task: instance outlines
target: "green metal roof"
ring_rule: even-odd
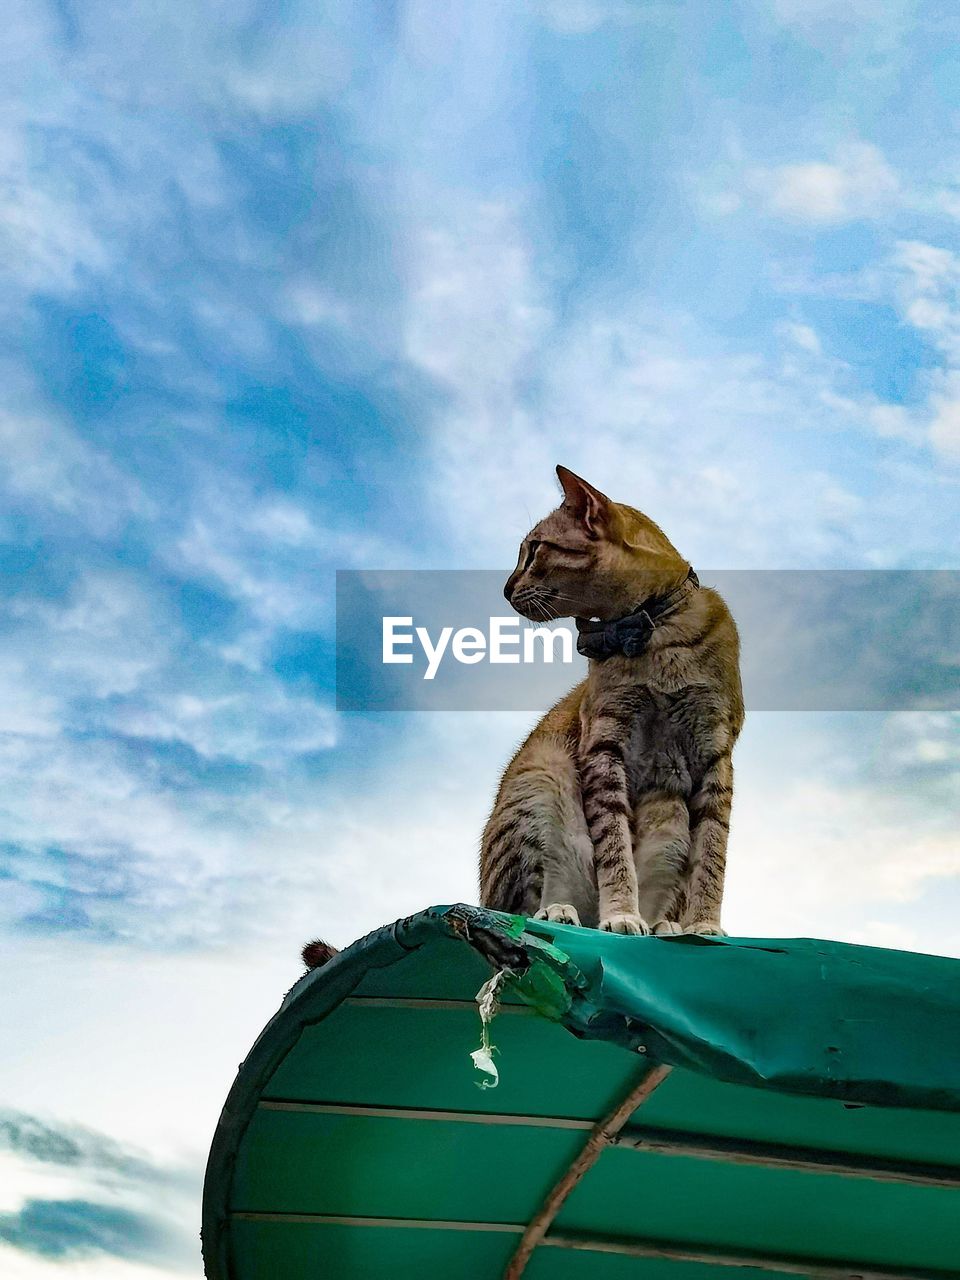
[[[960,1277],[960,962],[829,942],[617,936],[458,906],[434,908],[372,934],[296,984],[241,1066],[213,1140],[204,1193],[203,1255],[209,1280],[317,1280],[321,1277],[470,1278],[525,1275],[530,1280],[728,1280],[744,1266],[755,1280],[792,1275],[824,1279]],[[504,967],[508,970],[491,1032],[500,1081],[482,1090],[469,1056],[481,1040],[476,991]]]

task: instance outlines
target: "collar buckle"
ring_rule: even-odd
[[[690,589],[699,587],[698,577],[691,567],[683,583],[666,597],[658,601],[650,600],[643,602],[629,615],[616,619],[594,623],[582,618],[576,618],[578,652],[589,659],[601,662],[617,653],[632,658],[639,657],[645,650],[659,621],[673,612]]]

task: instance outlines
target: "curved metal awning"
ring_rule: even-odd
[[[508,1276],[536,1280],[727,1280],[744,1269],[755,1280],[798,1275],[826,1280],[942,1280],[960,1275],[960,964],[935,957],[815,941],[619,937],[460,906],[431,909],[372,934],[296,984],[241,1066],[213,1140],[204,1192],[204,1259],[209,1280],[316,1280],[320,1277],[469,1278]],[[481,1039],[476,992],[498,972],[499,1010],[490,1028],[500,1084],[488,1089],[469,1059]]]

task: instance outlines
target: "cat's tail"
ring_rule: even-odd
[[[338,949],[319,939],[307,943],[303,948],[301,954],[304,963],[309,971],[325,964],[339,953]]]

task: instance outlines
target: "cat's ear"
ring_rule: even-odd
[[[601,492],[571,471],[561,465],[557,465],[556,472],[564,493],[564,507],[581,522],[589,536],[594,538],[611,529],[614,523],[614,504]]]

